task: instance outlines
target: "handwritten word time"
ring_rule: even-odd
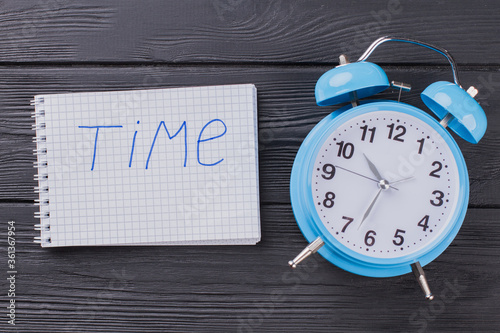
[[[226,134],[227,130],[226,124],[221,119],[213,119],[206,123],[200,131],[197,141],[197,161],[200,165],[207,166],[214,166],[220,163],[225,159],[222,158],[214,163],[205,163],[200,160],[200,147],[202,143],[220,138]],[[160,121],[154,137],[152,141],[147,160],[145,165],[145,169],[148,169],[152,153],[159,134],[162,129],[164,129],[170,141],[171,140],[178,136],[182,130],[184,133],[184,162],[183,166],[186,167],[187,161],[187,149],[188,145],[187,138],[187,126],[186,121],[183,121],[181,125],[175,134],[171,135],[164,121]],[[120,128],[124,127],[121,125],[113,125],[109,126],[78,126],[78,128],[89,129],[95,130],[95,135],[94,146],[91,170],[93,171],[95,166],[96,155],[98,147],[98,142],[99,132],[101,129]],[[207,127],[216,125],[218,123],[222,124],[224,128],[223,132],[215,136],[209,137],[207,138],[203,137],[203,133],[207,128]],[[136,139],[138,131],[136,130],[133,136],[129,162],[129,167],[131,167],[132,163]],[[141,123],[137,120],[137,124]]]

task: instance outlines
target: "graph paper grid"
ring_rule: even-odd
[[[127,91],[38,95],[34,99],[43,101],[46,149],[50,242],[42,242],[42,246],[140,245],[254,244],[260,240],[260,223],[258,170],[256,89],[253,84]]]

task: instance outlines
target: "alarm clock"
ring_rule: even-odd
[[[445,250],[457,235],[466,214],[469,195],[469,184],[467,168],[460,149],[448,130],[471,143],[478,143],[484,134],[487,124],[485,113],[474,98],[478,91],[472,86],[466,92],[460,85],[456,63],[446,50],[426,43],[406,38],[382,37],[374,42],[356,62],[350,64],[345,56],[340,56],[340,65],[323,74],[316,83],[315,95],[318,106],[328,106],[343,103],[351,103],[330,114],[314,127],[303,142],[294,160],[290,183],[291,204],[298,225],[309,244],[289,265],[294,268],[304,259],[316,252],[335,265],[352,273],[372,277],[389,277],[402,275],[413,271],[428,300],[433,298],[422,267],[431,262]],[[384,71],[378,65],[365,61],[379,45],[388,41],[414,44],[428,48],[445,56],[451,65],[454,82],[435,81],[420,94],[424,104],[433,112],[435,117],[420,109],[400,101],[401,93],[412,88],[408,84],[389,81]],[[361,100],[390,88],[399,90],[398,100]]]

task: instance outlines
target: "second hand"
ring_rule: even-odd
[[[354,174],[367,179],[373,181],[377,183],[379,183],[379,180],[374,179],[358,173],[345,168],[341,167],[337,165],[335,165],[335,168],[338,168],[343,170]],[[390,185],[389,185],[392,189],[400,191],[399,190],[399,189],[394,187]]]

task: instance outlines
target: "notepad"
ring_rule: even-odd
[[[34,189],[40,195],[35,203],[41,207],[35,216],[41,220],[35,227],[41,234],[34,239],[44,247],[106,245],[179,245],[256,244],[260,239],[256,87],[250,84],[125,91],[37,95],[33,100],[37,148],[35,149],[38,186]]]

